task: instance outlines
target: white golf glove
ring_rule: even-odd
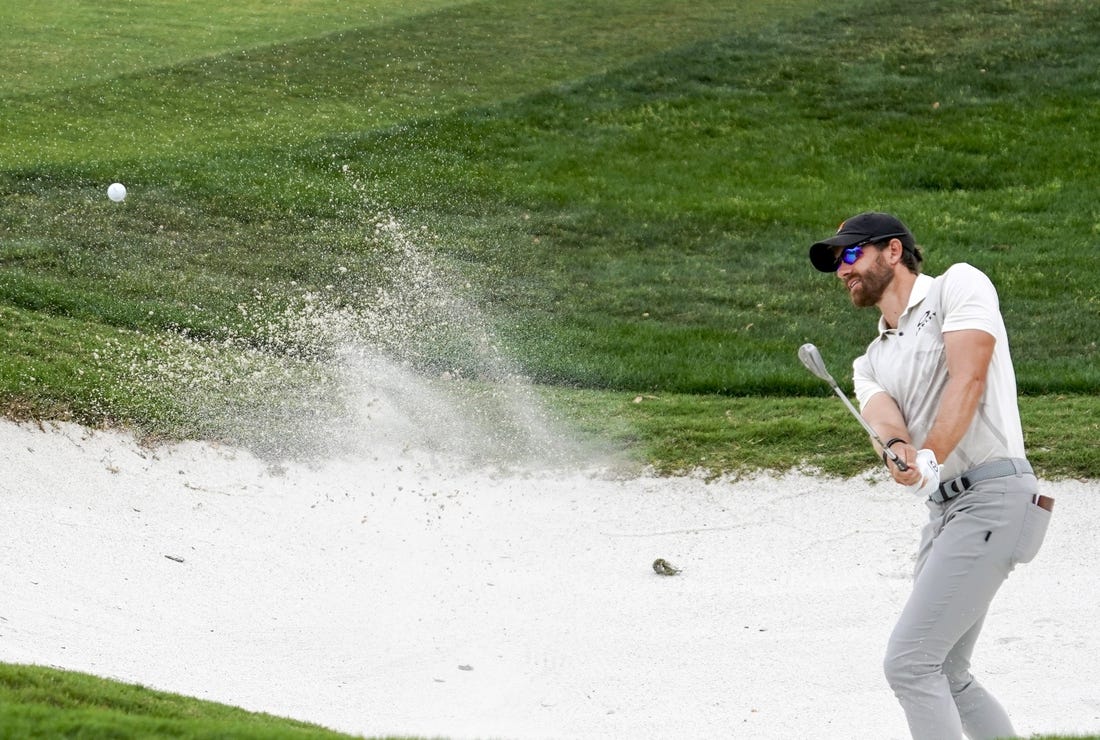
[[[908,491],[923,499],[929,497],[938,487],[940,483],[940,467],[932,450],[928,449],[922,449],[917,452],[916,461],[916,468],[923,478],[919,482],[906,487]]]

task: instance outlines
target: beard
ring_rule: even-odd
[[[850,297],[853,305],[859,308],[871,307],[877,305],[894,277],[894,271],[884,260],[882,251],[879,251],[873,264],[867,269],[865,273],[858,276],[859,284],[854,290],[850,291]]]

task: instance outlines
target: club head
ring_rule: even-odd
[[[835,384],[834,380],[827,370],[822,357],[819,351],[813,343],[806,343],[801,346],[798,351],[799,358],[805,367],[812,373],[819,378],[826,381],[831,385]]]

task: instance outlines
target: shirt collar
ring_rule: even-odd
[[[910,313],[913,308],[921,303],[927,295],[934,280],[931,276],[924,274],[919,274],[913,285],[906,308],[899,317],[898,324],[900,328],[906,316]],[[886,326],[884,318],[880,316],[878,324],[879,336],[894,330]]]

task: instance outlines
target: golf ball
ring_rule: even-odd
[[[120,202],[124,200],[127,193],[126,188],[122,183],[115,182],[108,187],[107,192],[109,199],[115,202]]]

